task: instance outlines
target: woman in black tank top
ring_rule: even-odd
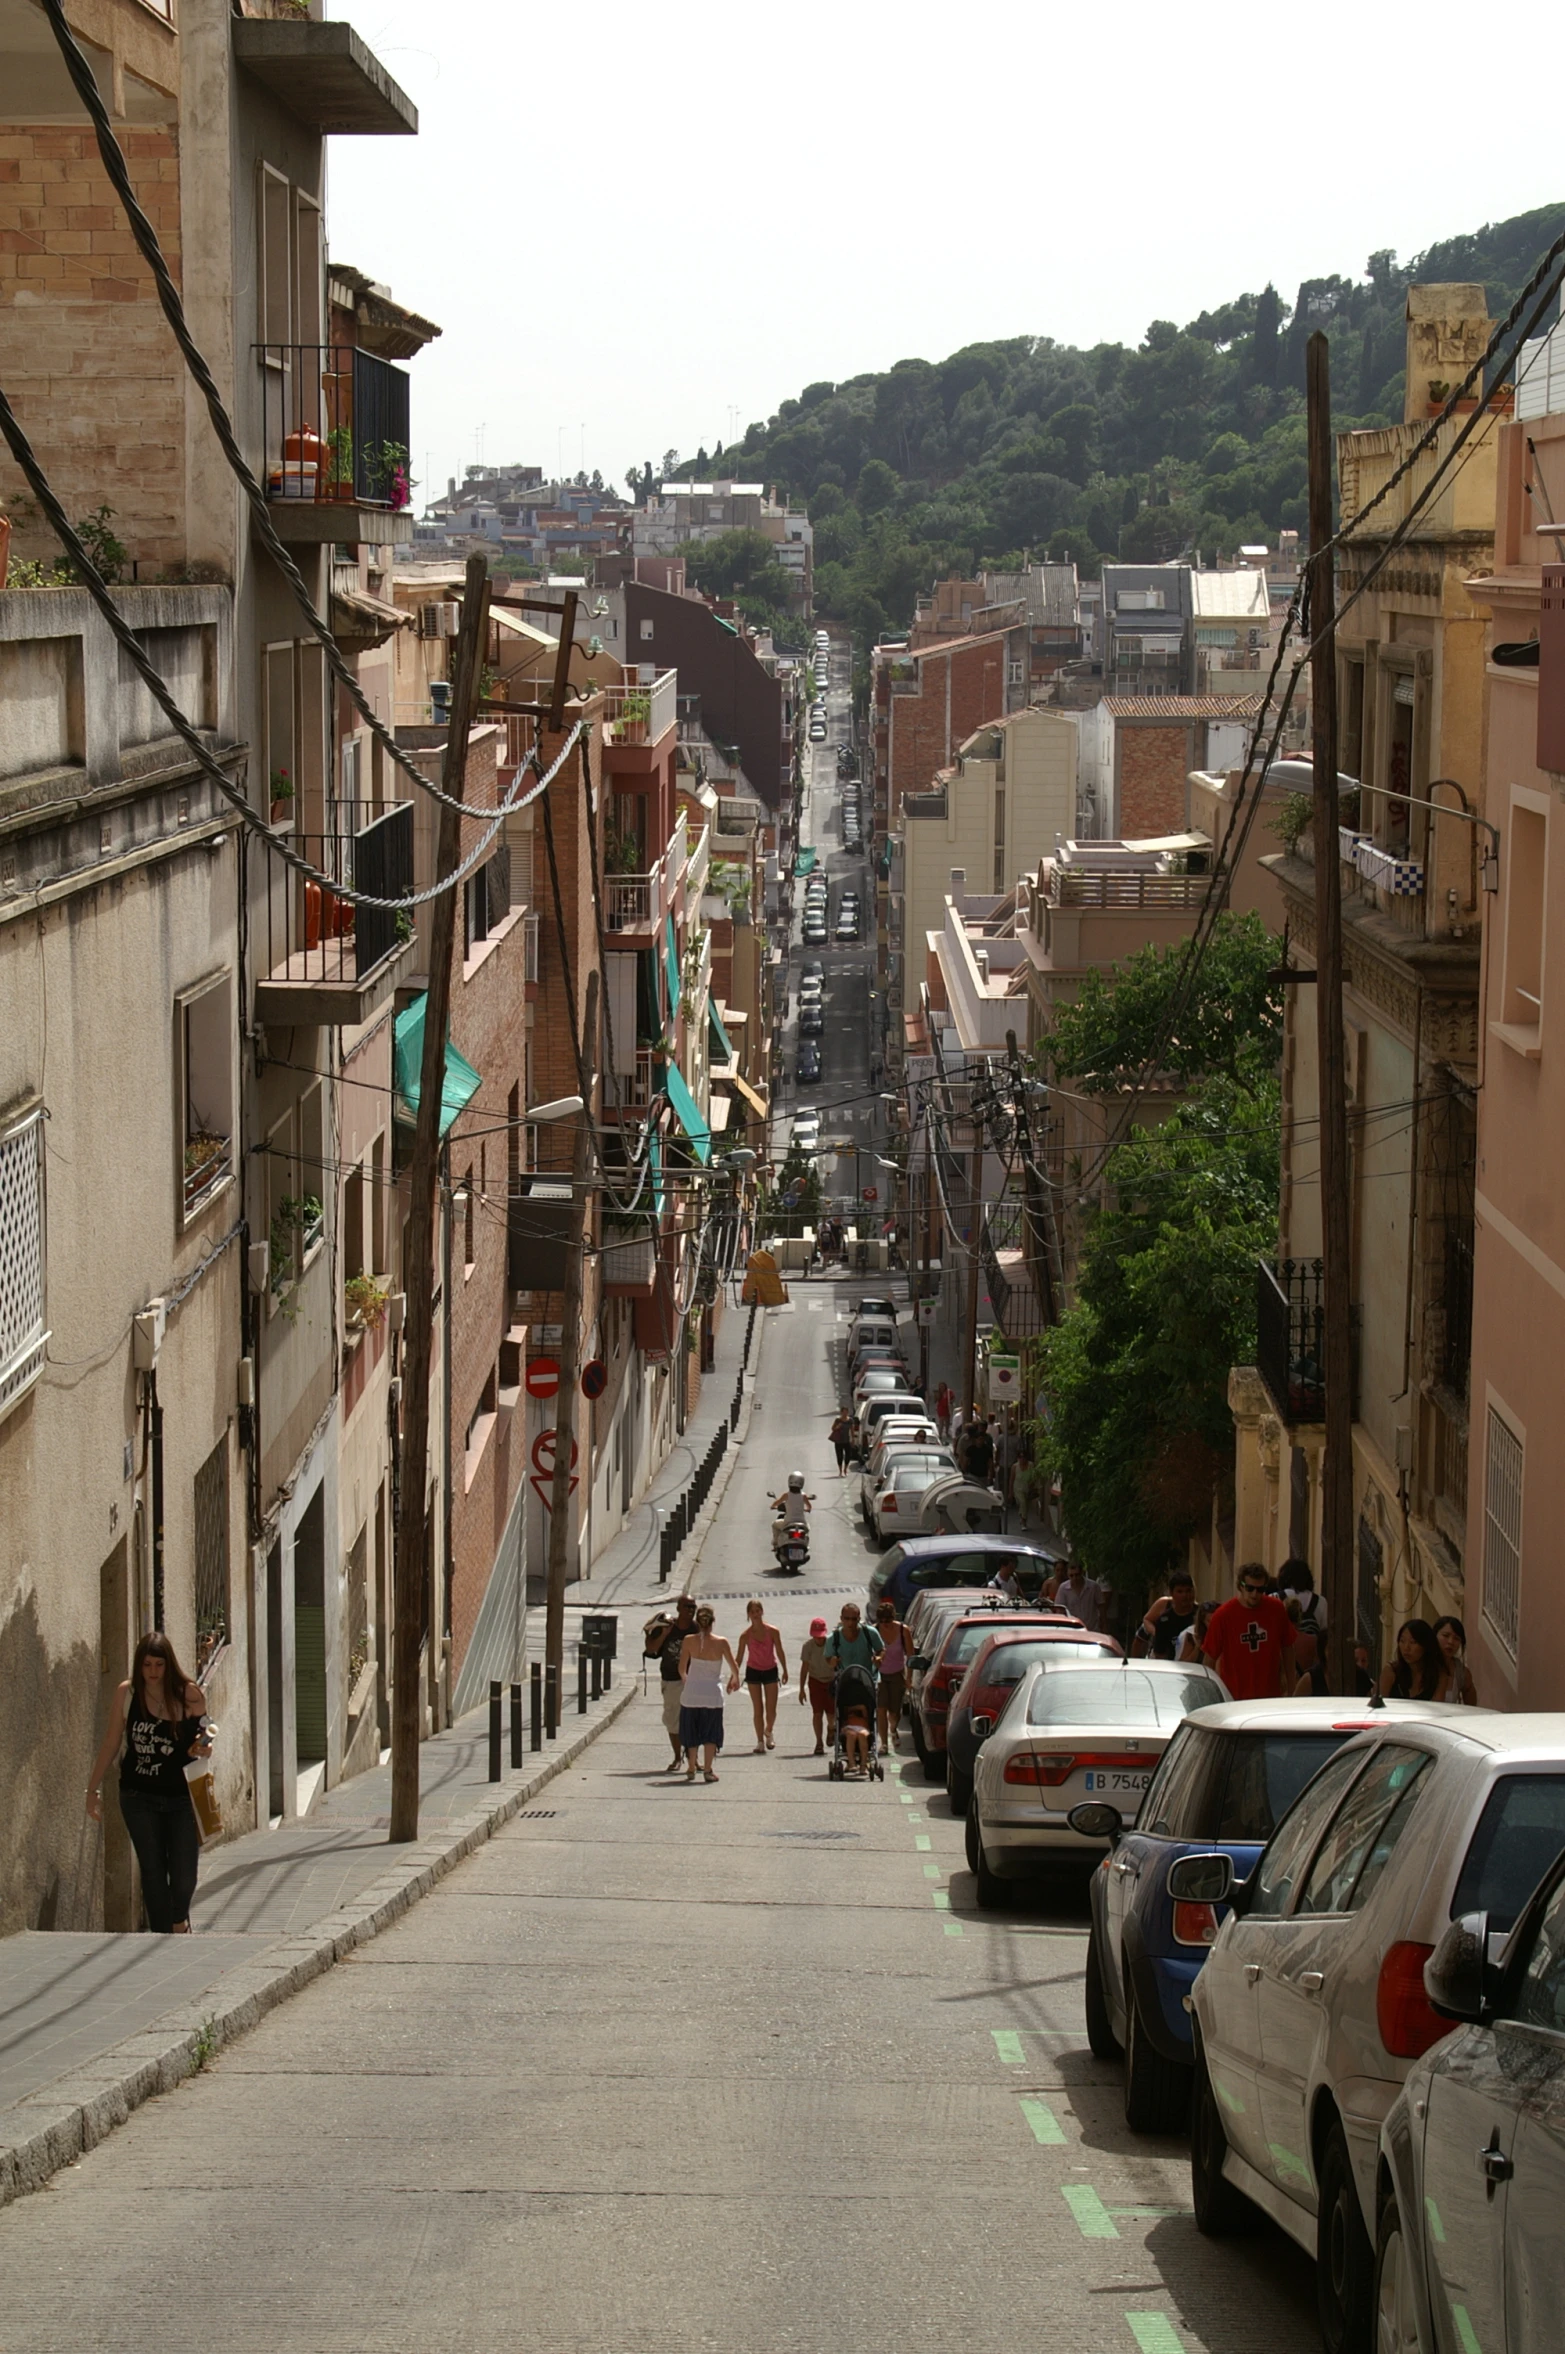
[[[138,1859],[148,1923],[154,1933],[190,1933],[189,1911],[197,1879],[200,1837],[184,1768],[210,1751],[204,1728],[205,1700],[200,1687],[185,1675],[167,1635],[160,1632],[145,1637],[137,1647],[130,1676],[111,1706],[109,1726],[94,1764],[87,1796],[87,1813],[92,1820],[101,1821],[102,1783],[122,1741],[118,1794],[121,1812]]]
[[[1152,1604],[1137,1631],[1133,1646],[1134,1655],[1175,1660],[1180,1637],[1195,1624],[1198,1611],[1193,1582],[1186,1574],[1171,1579],[1170,1591]]]

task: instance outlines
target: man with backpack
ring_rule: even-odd
[[[1327,1625],[1327,1611],[1324,1599],[1316,1590],[1311,1566],[1300,1557],[1289,1557],[1277,1572],[1278,1589],[1299,1631],[1312,1633],[1319,1639],[1324,1636]]]

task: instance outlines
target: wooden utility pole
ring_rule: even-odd
[[[1041,1326],[1049,1328],[1057,1321],[1053,1274],[1052,1218],[1045,1190],[1045,1181],[1037,1163],[1016,1032],[1006,1031],[1008,1063],[1019,1138],[1028,1234],[1027,1261],[1038,1303]]]
[[[1307,345],[1307,422],[1312,664],[1313,831],[1315,848],[1316,960],[1323,1311],[1322,1342],[1325,1440],[1322,1470],[1322,1555],[1319,1581],[1327,1609],[1333,1682],[1338,1692],[1353,1692],[1356,1607],[1353,1534],[1350,1185],[1343,1008],[1344,977],[1338,835],[1338,765],[1331,416],[1328,337],[1317,331]]]
[[[595,966],[586,977],[582,1041],[584,1098],[576,1124],[572,1164],[571,1220],[564,1275],[553,1473],[550,1508],[544,1663],[556,1669],[556,1691],[563,1691],[564,1610],[568,1568],[575,1410],[579,1378],[585,1249],[593,1162],[593,1092],[596,1082],[600,976]],[[590,1479],[592,1466],[583,1454],[580,1477]]]
[[[969,1158],[969,1212],[967,1288],[964,1324],[964,1351],[963,1394],[964,1422],[971,1420],[976,1410],[976,1369],[980,1236],[982,1201],[983,1145],[981,1134]]]
[[[469,557],[441,781],[448,800],[440,804],[434,879],[448,886],[432,901],[428,984],[425,1005],[420,1085],[410,1183],[409,1253],[404,1275],[407,1305],[402,1381],[405,1402],[394,1588],[391,1843],[418,1838],[420,1790],[419,1754],[423,1701],[420,1667],[426,1592],[430,1597],[430,1639],[435,1640],[428,1499],[429,1392],[433,1341],[438,1169],[458,889],[453,879],[461,863],[461,814],[449,804],[463,796],[469,732],[475,712],[488,628],[489,576],[483,555]]]

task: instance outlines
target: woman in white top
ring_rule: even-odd
[[[739,1668],[729,1644],[714,1635],[715,1614],[709,1605],[697,1609],[694,1631],[685,1637],[681,1653],[683,1688],[680,1716],[680,1737],[687,1761],[686,1781],[695,1780],[698,1748],[704,1753],[701,1760],[705,1781],[716,1782],[715,1755],[723,1745],[724,1717],[723,1665],[729,1668],[727,1692],[738,1689]]]

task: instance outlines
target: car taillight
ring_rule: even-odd
[[[1398,1941],[1389,1948],[1382,1962],[1377,1983],[1376,1998],[1378,2032],[1384,2048],[1392,2055],[1415,2060],[1451,2030],[1451,2021],[1441,2018],[1428,1999],[1423,1980],[1423,1968],[1435,1949],[1430,1945],[1413,1941]]]
[[[1175,1901],[1172,1915],[1172,1934],[1175,1941],[1183,1945],[1203,1947],[1210,1946],[1215,1939],[1219,1924],[1215,1907],[1205,1902]]]
[[[895,1493],[889,1491],[880,1498],[880,1511],[893,1514],[899,1510]]]
[[[1029,1786],[1058,1787],[1080,1768],[1123,1772],[1149,1772],[1156,1762],[1154,1755],[1091,1752],[1057,1755],[1033,1751],[1015,1753],[1007,1762],[1002,1777],[1007,1782]]]

